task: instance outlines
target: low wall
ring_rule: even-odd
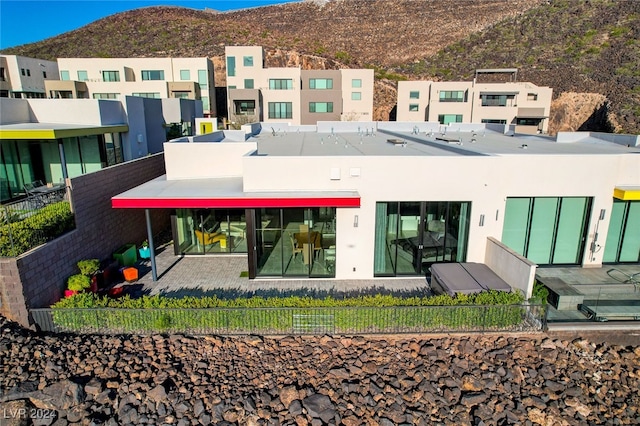
[[[3,298],[0,313],[28,327],[27,309],[47,307],[61,298],[68,276],[78,273],[76,264],[79,260],[92,258],[105,259],[110,258],[113,252],[126,243],[140,243],[147,238],[144,210],[116,209],[111,208],[111,197],[164,174],[164,154],[158,154],[107,168],[71,179],[72,208],[75,214],[76,229],[52,241],[15,258],[0,259],[0,294]],[[170,212],[166,210],[153,210],[151,216],[154,234],[170,227]]]
[[[521,255],[517,253],[493,237],[488,237],[487,242],[484,263],[513,288],[521,290],[527,299],[532,296],[533,286],[537,265]]]

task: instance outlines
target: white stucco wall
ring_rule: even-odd
[[[164,146],[166,171],[167,180],[186,179],[195,179],[225,177],[243,176],[244,156],[256,150],[257,146],[255,142],[219,143],[166,142]]]
[[[487,236],[501,240],[506,198],[518,196],[534,197],[545,196],[582,196],[593,197],[592,211],[611,210],[613,188],[622,182],[640,184],[638,159],[631,159],[621,155],[586,155],[562,156],[540,155],[470,157],[450,156],[424,157],[341,156],[325,157],[271,157],[244,157],[244,191],[295,190],[356,190],[361,195],[361,207],[357,209],[338,209],[338,230],[337,251],[341,260],[337,264],[336,278],[373,278],[373,266],[375,215],[375,203],[380,201],[471,201],[471,210],[467,261],[484,262]],[[585,245],[584,266],[602,264],[603,249],[590,257],[586,253],[594,236],[598,215],[592,215],[588,228],[588,240]],[[608,213],[606,219],[599,224],[599,242],[605,241],[609,217]],[[340,168],[341,180],[330,180],[332,168]],[[360,177],[350,177],[350,168],[360,168]],[[359,215],[359,227],[353,227],[353,217]],[[485,214],[484,226],[479,226],[480,214]],[[594,173],[594,170],[607,170],[607,173]]]

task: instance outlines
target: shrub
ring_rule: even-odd
[[[45,207],[23,220],[7,224],[0,226],[0,256],[17,256],[31,249],[47,242],[75,228],[74,217],[71,212],[69,202],[63,201]]]
[[[70,276],[67,282],[67,289],[74,291],[83,291],[86,289],[90,288],[90,279],[88,276],[80,274]]]
[[[97,259],[85,259],[87,260],[82,260],[77,263],[79,269],[81,274],[86,276],[90,276],[94,273],[99,270],[100,265],[100,261]]]

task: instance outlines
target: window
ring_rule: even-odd
[[[164,80],[164,71],[162,70],[143,70],[142,73],[142,79],[143,81],[150,80]]]
[[[187,81],[191,79],[190,74],[190,70],[180,70],[180,79],[183,81]]]
[[[88,75],[87,71],[79,70],[77,72],[78,81],[87,81],[88,79]]]
[[[247,89],[253,89],[254,87],[254,80],[252,79],[244,79],[244,88]]]
[[[41,72],[43,73],[43,78],[46,79],[47,77],[47,72],[45,71]]]
[[[354,100],[361,100],[361,92],[352,92],[351,95],[351,99]]]
[[[333,102],[310,102],[309,105],[309,112],[314,113],[332,113],[333,111]]]
[[[528,101],[537,101],[538,99],[538,95],[535,93],[528,93],[527,98]]]
[[[185,91],[187,92],[181,91],[177,91],[172,93],[174,98],[185,99],[189,99],[190,93],[191,92]]]
[[[465,100],[465,92],[463,91],[440,91],[439,94],[439,101],[442,102],[464,102]]]
[[[481,119],[481,123],[486,124],[506,124],[506,120],[504,119]]]
[[[461,123],[462,121],[463,116],[462,115],[452,114],[441,114],[443,115],[438,115],[438,120],[440,124],[449,125],[447,124],[454,123]]]
[[[255,115],[255,100],[235,100],[234,103],[234,115]]]
[[[412,99],[419,99],[419,91],[410,91],[409,98]]]
[[[0,67],[0,81],[5,81],[6,79],[6,72],[4,67]]]
[[[209,97],[207,96],[201,96],[201,100],[203,104],[203,110],[207,111],[210,110],[210,106]]]
[[[68,81],[70,80],[70,76],[69,71],[65,70],[61,70],[60,73],[60,79],[64,81]]]
[[[31,76],[30,71],[29,69],[26,69],[27,76]]]
[[[293,88],[293,83],[292,79],[269,79],[269,89],[274,90],[292,90]]]
[[[466,259],[471,207],[471,202],[449,202],[445,201],[427,202],[377,202],[375,206],[374,263],[374,276],[413,275],[424,274],[434,262],[464,262]]]
[[[234,85],[230,85],[229,87],[228,85],[228,89],[234,89],[238,88]]]
[[[586,197],[546,197],[524,198],[507,198],[503,225],[502,242],[516,252],[541,265],[546,264],[579,264],[581,260],[588,220],[588,213],[590,209],[591,199]]]
[[[333,79],[319,79],[315,78],[317,79],[309,79],[309,88],[312,89],[333,89]]]
[[[119,71],[102,71],[102,78],[104,82],[116,82],[120,81]]]
[[[159,92],[135,92],[131,95],[134,96],[148,98],[157,98],[159,99],[161,97]]]
[[[21,68],[21,72],[22,76],[25,76],[26,74],[25,69],[23,68]]]
[[[234,76],[236,75],[236,71],[235,69],[236,65],[235,61],[235,57],[231,56],[227,57],[227,75],[230,76]]]
[[[516,123],[517,125],[528,126],[538,126],[542,120],[543,119],[537,118],[516,118]]]
[[[419,105],[417,104],[409,104],[409,111],[414,112],[420,111],[419,110]]]
[[[198,83],[201,89],[208,89],[208,74],[207,70],[198,70]]]
[[[118,99],[116,98],[120,95],[117,93],[94,93],[93,95],[93,99]]]
[[[246,67],[252,67],[253,65],[253,57],[251,56],[244,56],[243,59],[243,65]]]
[[[362,80],[360,79],[352,79],[352,88],[361,88],[362,86]]]
[[[512,102],[515,98],[515,95],[511,94],[510,95],[502,94],[504,95],[494,94],[481,94],[482,106],[501,106],[499,107],[511,106]]]
[[[292,119],[292,102],[268,102],[268,118],[273,119],[283,119],[281,118]]]
[[[640,229],[640,201],[625,201],[614,199],[610,219],[609,228],[606,241],[603,262],[609,263],[628,262],[636,263],[640,262],[640,232],[637,231]]]

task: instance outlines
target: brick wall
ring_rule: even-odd
[[[75,215],[76,229],[50,242],[16,258],[0,259],[0,293],[2,303],[0,313],[27,326],[27,308],[47,307],[61,298],[68,277],[78,272],[76,264],[79,260],[93,258],[106,259],[123,244],[132,243],[138,244],[147,238],[144,210],[132,209],[112,209],[111,197],[157,177],[165,173],[164,154],[155,155],[117,165],[71,179],[71,201]],[[170,224],[170,212],[166,210],[152,210],[151,218],[154,234],[168,228]]]

